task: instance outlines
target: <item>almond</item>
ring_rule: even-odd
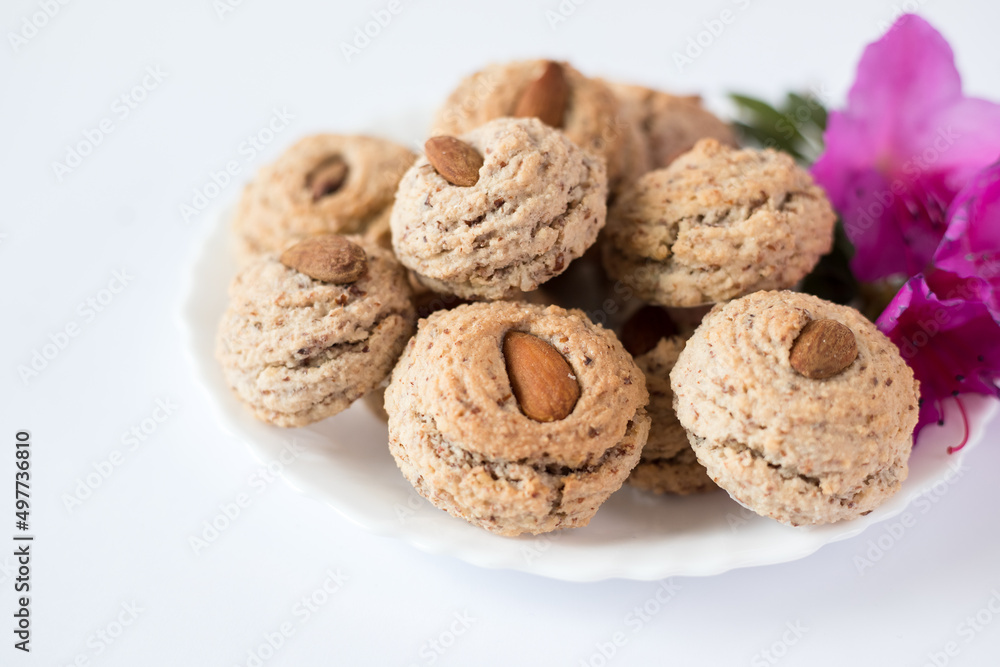
[[[549,343],[535,336],[520,331],[509,331],[503,340],[503,354],[513,393],[523,413],[534,421],[547,422],[562,420],[572,412],[580,396],[580,388],[572,369],[561,353]]]
[[[466,187],[474,185],[479,181],[479,171],[484,163],[483,157],[470,145],[452,136],[442,135],[433,137],[427,140],[424,147],[426,155],[430,163],[445,180],[454,185]]]
[[[548,61],[542,74],[539,78],[530,83],[521,95],[514,109],[513,117],[536,117],[544,123],[554,128],[562,128],[564,116],[569,96],[569,85],[563,68],[558,62]]]
[[[314,202],[339,190],[347,178],[348,166],[341,156],[337,155],[324,160],[307,178],[307,185],[311,191]]]
[[[790,353],[790,364],[799,374],[812,379],[825,379],[835,376],[851,365],[858,355],[856,340],[851,329],[837,321],[828,319],[810,321],[802,330],[792,346]]]
[[[677,335],[677,328],[667,311],[661,307],[649,305],[643,307],[630,317],[623,326],[622,330],[621,341],[626,350],[633,356],[639,356],[648,352],[654,348],[661,339]]]
[[[309,238],[302,241],[284,251],[280,258],[281,263],[316,280],[337,284],[345,284],[352,283],[364,276],[368,268],[366,255],[363,249],[342,236],[332,234]]]

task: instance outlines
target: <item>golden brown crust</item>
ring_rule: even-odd
[[[320,134],[304,137],[289,148],[274,162],[262,168],[252,182],[247,185],[234,217],[234,230],[237,237],[239,258],[244,263],[260,253],[279,252],[291,241],[325,233],[362,233],[381,220],[391,206],[399,179],[417,156],[411,151],[390,141],[368,136]],[[333,156],[340,156],[347,167],[346,178],[336,191],[315,201],[310,179]]]
[[[460,187],[449,183],[421,156],[401,180],[391,218],[392,244],[401,262],[415,272],[420,283],[436,292],[453,294],[468,299],[506,299],[519,290],[527,292],[561,272],[593,243],[606,218],[606,178],[602,161],[579,149],[563,134],[534,119],[501,118],[462,135],[461,139],[486,157],[475,186]]]
[[[787,155],[768,150],[734,150],[706,138],[666,168],[649,172],[619,196],[609,212],[603,261],[610,275],[635,289],[642,299],[668,307],[690,307],[729,300],[757,290],[792,287],[813,268],[821,256],[831,250],[835,215],[825,195],[808,174]]]
[[[388,251],[358,237],[347,237],[366,251],[369,271],[355,283],[342,285],[320,282],[281,264],[274,255],[263,255],[249,264],[234,278],[230,288],[230,305],[219,325],[216,353],[230,386],[261,420],[280,426],[302,426],[336,414],[376,386],[387,376],[413,331],[415,315],[405,271]]]
[[[650,424],[643,407],[648,399],[642,375],[612,333],[592,323],[581,312],[519,303],[495,302],[466,305],[433,314],[423,321],[393,373],[384,404],[389,415],[390,447],[402,471],[420,492],[445,510],[500,534],[511,535],[585,524],[601,502],[622,483],[637,461]],[[582,392],[570,416],[558,421],[541,423],[524,416],[513,395],[502,355],[502,340],[509,330],[528,332],[550,343],[567,359],[578,381]]]
[[[542,75],[549,61],[545,60],[528,60],[490,65],[462,80],[438,111],[433,124],[432,134],[447,134],[458,136],[496,118],[512,116],[525,89]],[[605,82],[586,77],[566,62],[561,62],[569,89],[561,130],[582,149],[605,160],[609,183],[616,183],[622,170],[621,151],[625,138],[619,117],[618,101]]]
[[[650,433],[641,455],[640,461],[627,480],[630,485],[656,493],[685,495],[718,489],[704,468],[697,460],[688,440],[687,433],[678,421],[673,406],[673,392],[670,386],[670,374],[680,353],[684,348],[686,336],[676,336],[662,339],[652,350],[635,358],[636,364],[644,374],[650,398],[647,410],[651,420]]]
[[[651,432],[643,451],[644,458],[653,459],[669,459],[685,449],[689,448],[687,433],[678,421],[673,408],[673,392],[670,385],[670,373],[685,345],[685,337],[676,336],[661,340],[653,350],[635,358],[635,363],[644,374],[650,399],[647,409],[652,423]]]
[[[894,345],[856,310],[808,295],[789,292],[759,292],[713,309],[686,345],[670,375],[678,420],[689,433],[692,446],[714,481],[755,512],[795,525],[823,523],[853,518],[870,510],[897,491],[905,476],[917,416],[918,384]],[[825,318],[837,320],[851,329],[857,340],[858,356],[850,366],[834,377],[817,381],[802,376],[790,366],[789,355],[792,344],[808,321]]]

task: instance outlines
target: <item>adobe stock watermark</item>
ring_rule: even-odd
[[[544,14],[551,30],[554,31],[576,13],[577,8],[586,3],[589,0],[561,0],[558,4],[552,8],[546,10]]]
[[[849,221],[845,219],[845,225],[849,238],[856,239],[868,232],[886,211],[895,204],[897,198],[906,196],[908,191],[907,183],[901,178],[895,178],[886,189],[879,190],[874,193],[874,201],[868,204],[866,208],[856,208]],[[911,155],[902,166],[902,173],[907,177],[914,180],[930,170],[955,143],[961,136],[950,126],[937,128],[932,143],[918,153]]]
[[[931,317],[920,320],[917,324],[917,330],[904,337],[900,342],[900,351],[903,357],[908,361],[916,357],[920,349],[926,346],[951,320],[951,315],[945,308],[937,308]]]
[[[30,381],[36,378],[51,365],[98,315],[106,310],[135,278],[125,268],[113,272],[106,286],[79,303],[76,310],[79,319],[70,319],[62,327],[48,335],[48,340],[39,347],[32,350],[28,361],[18,365],[17,372],[23,384],[28,387]]]
[[[431,134],[447,134],[451,126],[461,126],[466,124],[477,116],[482,105],[493,96],[500,84],[499,79],[494,75],[487,73],[476,75],[475,82],[475,87],[462,99],[460,104],[445,109],[442,118],[442,125],[432,129]]]
[[[411,489],[407,496],[406,503],[394,503],[393,509],[399,523],[404,524],[422,510],[431,506],[429,502],[421,496],[414,490]]]
[[[918,13],[921,9],[930,0],[907,0],[898,4],[893,4],[890,9],[890,13],[888,17],[877,21],[876,26],[879,33],[883,35],[898,27],[895,21],[905,14],[913,14]]]
[[[119,467],[148,440],[154,435],[161,425],[170,419],[180,406],[169,398],[156,398],[150,414],[121,434],[120,441],[122,447],[114,449],[104,458],[91,464],[90,469],[85,475],[78,477],[72,490],[62,494],[61,499],[67,511],[72,512],[79,507],[110,479]]]
[[[340,41],[339,47],[345,61],[349,64],[374,42],[382,33],[405,8],[404,0],[389,0],[384,7],[371,11],[370,18],[363,25],[355,26],[351,41]],[[411,4],[414,0],[405,0]]]
[[[16,54],[40,33],[61,12],[63,7],[69,4],[70,0],[40,0],[36,3],[38,9],[29,14],[22,17],[17,31],[8,31],[7,36],[12,50]]]
[[[920,667],[945,667],[952,664],[952,660],[960,655],[963,647],[972,644],[980,634],[986,630],[1000,614],[1000,587],[995,587],[990,590],[991,597],[974,613],[967,615],[956,627],[954,633],[955,637],[949,640],[939,648],[926,653],[927,659]]]
[[[579,660],[578,667],[605,667],[616,657],[621,649],[629,643],[630,639],[642,632],[652,621],[676,596],[681,589],[680,585],[671,578],[664,580],[660,580],[653,592],[644,602],[636,606],[623,617],[622,623],[631,633],[622,630],[616,631],[607,640],[595,642],[593,652],[585,658]]]
[[[727,522],[730,528],[731,532],[736,532],[751,521],[759,519],[760,515],[745,507],[740,504],[738,513],[727,512],[726,517]]]
[[[548,553],[551,548],[564,536],[559,532],[553,532],[551,533],[543,534],[526,541],[519,549],[521,555],[525,562],[530,564]]]
[[[701,30],[687,38],[686,44],[683,50],[675,50],[671,56],[678,72],[682,73],[686,67],[690,66],[715,44],[718,39],[735,23],[740,13],[750,8],[754,0],[730,0],[735,9],[727,8],[720,11],[717,16],[701,21]]]
[[[256,469],[247,479],[248,490],[240,492],[233,498],[217,505],[218,512],[211,517],[203,521],[198,531],[188,536],[188,543],[194,555],[200,555],[220,538],[223,533],[230,529],[233,525],[253,503],[254,499],[264,493],[281,475],[286,468],[293,464],[306,450],[306,446],[293,438],[286,442],[276,457]]]
[[[244,166],[252,163],[263,150],[274,141],[276,137],[287,129],[295,119],[294,115],[284,107],[274,108],[270,116],[259,129],[246,137],[238,146],[235,154],[219,169],[211,171],[203,184],[193,189],[191,199],[179,204],[179,213],[183,223],[188,224],[197,217],[233,183],[236,176],[242,173]]]
[[[952,318],[952,314],[945,308],[941,307],[936,309],[930,316],[918,321],[914,330],[907,331],[898,344],[902,357],[909,362],[918,354],[920,350],[928,345],[937,334],[946,329]],[[978,295],[975,289],[969,284],[962,282],[951,289],[943,297],[944,302],[958,299],[969,301],[978,299]],[[982,266],[979,278],[986,280],[994,278],[998,271],[998,265],[994,263],[989,263]]]
[[[943,480],[939,480],[931,488],[914,498],[907,509],[896,518],[887,523],[879,536],[868,540],[864,552],[854,556],[853,562],[858,574],[863,576],[867,570],[873,567],[904,538],[907,531],[916,525],[920,517],[925,516],[944,498],[957,481],[963,477],[967,468],[958,463],[950,465]]]
[[[225,19],[226,17],[244,4],[245,0],[213,0],[212,4],[213,10],[220,21]]]
[[[800,620],[786,622],[785,628],[780,637],[773,642],[767,647],[756,653],[751,660],[751,667],[768,667],[778,664],[788,653],[790,648],[796,645],[809,629],[803,625]]]
[[[145,613],[145,609],[134,600],[129,602],[122,602],[111,620],[89,634],[85,643],[85,649],[77,653],[71,662],[64,663],[70,667],[91,667],[92,661],[101,656],[117,642],[129,628],[133,626],[141,614]]]
[[[809,87],[803,99],[804,103],[797,104],[794,108],[784,114],[773,124],[771,129],[782,136],[787,141],[793,140],[797,134],[803,134],[802,130],[818,111],[822,109],[824,104],[828,104],[832,96],[825,84]],[[765,148],[780,150],[777,140],[769,136],[761,145]],[[813,146],[818,150],[820,145]]]
[[[453,612],[447,626],[436,635],[426,640],[419,649],[418,654],[421,659],[421,663],[410,663],[409,667],[418,667],[418,664],[433,665],[453,647],[460,637],[464,636],[477,621],[467,609],[460,612]]]
[[[276,656],[297,631],[330,603],[350,579],[338,566],[326,570],[322,581],[311,591],[297,600],[292,606],[289,613],[290,618],[283,621],[275,628],[262,634],[261,641],[247,651],[241,662],[235,663],[235,667],[261,667]]]
[[[51,165],[53,173],[58,183],[62,183],[66,177],[81,166],[88,157],[146,101],[151,93],[160,87],[169,75],[158,65],[146,66],[142,76],[138,83],[116,97],[109,105],[110,114],[106,115],[92,127],[87,127],[82,130],[80,139],[67,145],[62,160],[54,160]]]
[[[609,290],[601,295],[603,299],[597,309],[585,309],[585,313],[590,320],[605,327],[612,327],[611,319],[620,314],[635,297],[637,286],[647,283],[655,279],[658,263],[653,260],[647,259],[643,264],[632,270],[620,280],[616,280]]]

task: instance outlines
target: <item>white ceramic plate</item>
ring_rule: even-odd
[[[214,332],[226,305],[228,284],[235,271],[229,229],[229,209],[201,219],[206,230],[187,272],[180,317],[184,340],[197,379],[204,388],[223,428],[243,439],[260,462],[289,461],[282,453],[293,439],[304,451],[291,463],[282,463],[284,479],[295,489],[327,503],[347,519],[374,533],[396,537],[424,551],[451,556],[482,567],[514,569],[563,580],[590,581],[612,578],[651,580],[677,575],[713,575],[737,568],[785,562],[805,557],[826,544],[858,535],[864,530],[901,512],[914,498],[948,482],[954,469],[982,436],[985,424],[997,410],[997,402],[983,397],[964,397],[971,423],[971,438],[965,450],[950,456],[945,449],[961,440],[962,420],[953,404],[946,427],[926,427],[911,458],[909,477],[902,491],[873,513],[858,520],[820,527],[791,528],[753,514],[721,492],[684,498],[655,496],[625,487],[605,502],[589,526],[532,538],[501,538],[452,517],[418,496],[399,471],[388,451],[386,426],[360,402],[342,414],[304,429],[281,429],[256,421],[231,393],[214,358]]]

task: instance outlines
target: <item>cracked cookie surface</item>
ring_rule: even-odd
[[[635,289],[642,299],[665,306],[688,307],[726,301],[754,291],[791,287],[806,275],[831,248],[836,217],[826,197],[807,172],[795,164],[791,157],[771,150],[735,150],[712,139],[704,139],[665,168],[648,172],[618,197],[608,215],[603,261],[610,275]]]
[[[423,321],[393,372],[384,405],[389,415],[389,447],[400,469],[419,493],[441,509],[495,533],[508,536],[586,525],[606,498],[620,487],[639,458],[650,425],[644,407],[648,398],[642,374],[613,334],[588,320],[582,312],[521,303],[497,302],[470,304],[433,314]],[[529,332],[554,346],[569,364],[582,390],[578,402],[566,419],[543,423],[528,418],[521,410],[511,388],[502,351],[503,337],[511,330]]]
[[[684,495],[714,490],[718,488],[692,450],[685,430],[678,421],[673,406],[673,392],[671,388],[669,375],[685,345],[685,337],[675,336],[661,339],[653,349],[635,358],[635,363],[645,375],[647,388],[650,397],[647,409],[651,422],[650,432],[639,462],[626,481],[632,486],[656,493]]]
[[[355,283],[336,285],[315,280],[282,264],[275,255],[263,255],[246,266],[234,279],[230,287],[230,304],[218,328],[216,352],[230,387],[259,419],[282,427],[303,426],[334,415],[377,386],[388,375],[414,328],[415,316],[407,275],[389,251],[359,237],[346,237],[364,249],[369,270]]]
[[[513,116],[519,100],[527,87],[542,74],[548,64],[547,60],[528,60],[497,64],[492,64],[462,80],[437,112],[434,120],[432,133],[458,136],[497,118]],[[568,93],[562,125],[559,129],[577,146],[602,160],[606,166],[608,182],[615,184],[624,170],[622,147],[626,143],[627,128],[621,115],[617,98],[605,82],[587,77],[564,61],[561,65],[566,78]]]
[[[851,519],[869,512],[899,490],[906,477],[913,432],[918,416],[918,384],[895,346],[857,311],[808,295],[789,292],[759,292],[713,309],[686,345],[670,375],[678,421],[689,432],[692,448],[715,482],[746,507],[790,525],[819,524]],[[852,330],[859,351],[855,360],[839,374],[820,381],[796,373],[789,361],[789,351],[805,324],[818,319],[834,319]]]
[[[592,245],[605,222],[607,186],[602,161],[580,150],[563,134],[532,118],[495,120],[460,137],[484,157],[477,184],[466,187],[449,184],[422,155],[402,178],[391,215],[392,243],[397,256],[431,290],[471,299],[501,299],[520,291],[529,292],[560,272]]]
[[[416,157],[409,149],[386,140],[362,135],[319,134],[304,137],[289,148],[274,162],[261,168],[252,182],[246,186],[234,216],[233,226],[237,239],[237,254],[242,264],[262,253],[280,251],[292,241],[325,233],[357,234],[367,233],[387,239],[388,216],[399,179]],[[326,189],[317,180],[328,174],[335,161],[343,165],[338,178],[330,180]]]

